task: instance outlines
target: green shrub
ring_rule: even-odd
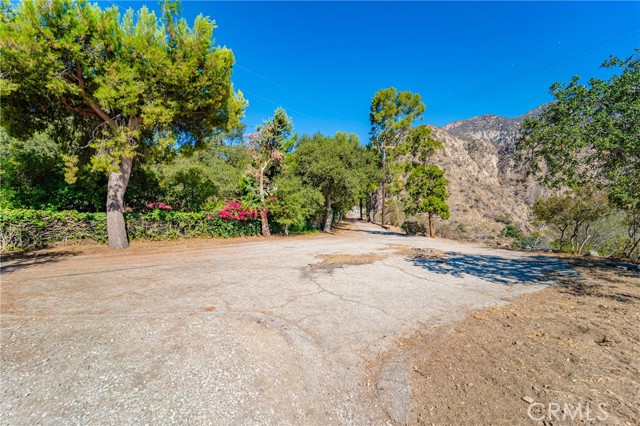
[[[404,222],[401,228],[403,230],[410,235],[427,235],[428,231],[426,225],[415,220],[410,220],[405,222]]]
[[[514,225],[508,224],[503,228],[501,232],[501,236],[509,238],[513,238],[517,239],[521,237],[521,231]]]
[[[51,212],[47,211],[20,209],[16,210],[0,209],[0,249],[5,250],[21,250],[41,247],[54,243],[64,243],[75,240],[91,240],[102,243],[107,241],[106,213],[81,213],[74,211]],[[157,240],[190,237],[219,237],[224,238],[256,235],[260,235],[260,219],[255,219],[242,221],[226,220],[209,213],[189,213],[154,210],[144,214],[129,214],[125,215],[129,238],[133,240]]]

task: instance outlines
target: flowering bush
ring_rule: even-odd
[[[226,222],[230,220],[241,221],[247,221],[261,217],[262,214],[266,214],[268,210],[257,207],[253,207],[245,205],[239,201],[234,201],[228,200],[225,204],[212,218],[215,216],[222,219]]]
[[[164,203],[160,202],[154,202],[152,203],[148,203],[147,206],[150,209],[154,209],[165,210],[167,211],[172,210],[172,207]]]

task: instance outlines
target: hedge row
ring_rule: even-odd
[[[0,250],[21,250],[41,247],[54,243],[64,243],[75,240],[91,240],[102,243],[107,241],[106,213],[81,213],[74,211],[54,212],[22,209],[18,210],[1,209],[0,214]],[[129,214],[125,215],[129,238],[133,240],[153,240],[172,239],[184,237],[230,237],[260,235],[260,220],[256,219],[242,221],[232,220],[227,221],[209,213],[187,213],[155,210],[144,214]]]

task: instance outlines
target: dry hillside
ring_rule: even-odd
[[[522,180],[522,176],[516,169],[513,159],[515,144],[519,128],[526,115],[514,118],[510,118],[491,115],[485,115],[451,123],[442,128],[432,127],[434,137],[443,142],[445,150],[436,156],[434,162],[444,169],[450,182],[449,190],[450,194],[451,219],[437,223],[441,234],[447,237],[466,238],[477,240],[491,241],[497,236],[506,224],[510,222],[523,229],[528,229],[530,220],[530,207],[533,202],[544,194],[545,190],[532,179]],[[527,115],[535,114],[535,110]]]

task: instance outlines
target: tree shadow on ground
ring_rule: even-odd
[[[49,263],[58,262],[75,254],[73,251],[59,251],[58,252],[38,253],[25,253],[5,254],[1,255],[0,268],[0,272],[3,274],[14,272],[34,266]]]
[[[340,229],[349,230],[356,232],[360,232],[375,235],[382,235],[399,236],[404,237],[408,234],[396,232],[376,223],[358,219],[348,218],[343,221],[344,225],[340,224],[336,226],[336,229]],[[353,226],[354,223],[366,223],[377,227],[380,229],[358,229]]]
[[[354,232],[361,232],[376,235],[388,235],[390,236],[405,237],[409,235],[405,234],[399,233],[392,231],[379,230],[359,229],[355,229]]]
[[[516,259],[490,255],[469,254],[450,252],[441,257],[422,257],[418,256],[411,259],[413,264],[435,273],[450,275],[460,278],[469,277],[474,277],[494,283],[506,285],[521,284],[549,284],[558,283],[562,278],[579,277],[578,273],[573,270],[569,264],[560,259],[544,256],[530,256]]]
[[[575,296],[581,296],[605,298],[624,303],[640,304],[640,266],[631,263],[607,259],[589,258],[572,258],[567,261],[574,267],[588,270],[589,279],[564,279],[558,284],[562,292]]]

